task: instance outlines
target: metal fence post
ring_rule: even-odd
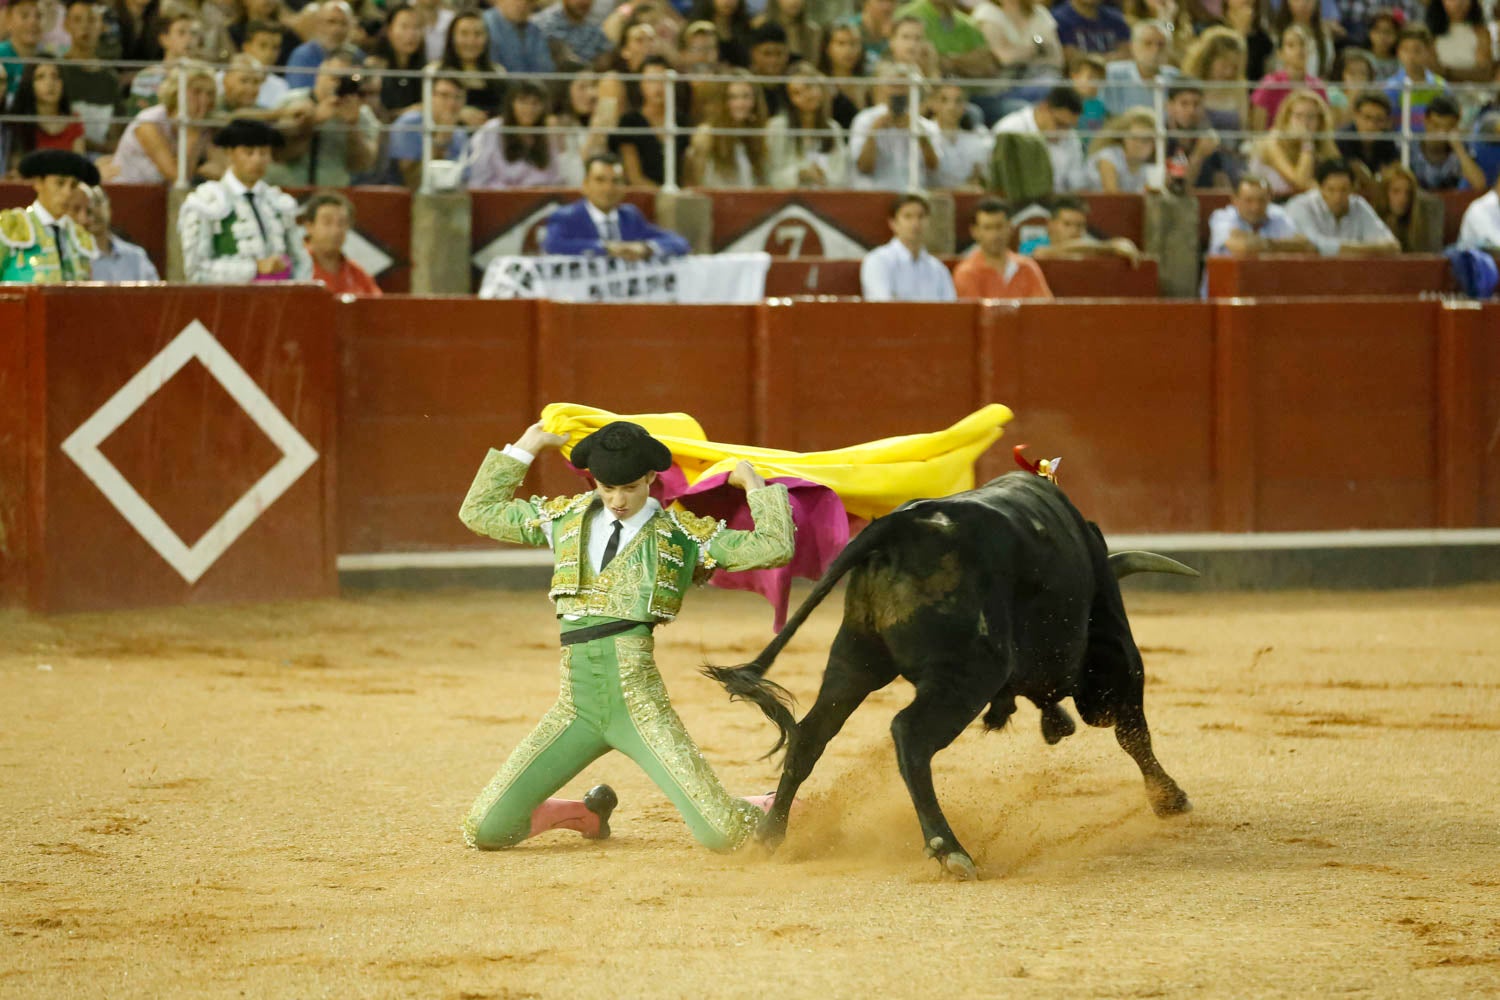
[[[177,98],[178,139],[177,148],[177,174],[174,187],[184,190],[190,187],[188,172],[188,131],[190,119],[188,113],[189,96],[188,92],[190,72],[186,64],[180,64],[175,69],[178,75]]]
[[[434,73],[431,65],[424,69],[422,77],[422,135],[419,192],[424,193],[431,193],[430,165],[433,158],[433,129],[432,106]]]
[[[676,69],[668,69],[666,73],[665,108],[666,147],[663,152],[664,172],[662,191],[670,193],[678,192],[677,136],[678,130],[677,122],[676,89],[678,75]]]
[[[1412,136],[1411,105],[1411,96],[1412,82],[1408,75],[1403,81],[1401,101],[1401,124],[1402,140],[1400,152],[1402,167],[1409,169],[1411,154],[1410,145]]]
[[[1166,84],[1159,72],[1153,82],[1153,103],[1156,122],[1155,135],[1155,157],[1164,187],[1168,187],[1167,141],[1165,116],[1166,98],[1165,100]]]
[[[913,70],[909,73],[908,90],[908,189],[916,193],[925,189],[922,183],[922,161],[920,141],[920,101],[921,97],[920,74]]]

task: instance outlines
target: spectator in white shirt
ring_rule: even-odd
[[[273,67],[279,63],[284,30],[276,23],[262,21],[251,21],[245,26],[244,43],[241,50],[242,54],[254,57],[263,67]],[[274,109],[281,105],[290,87],[281,77],[266,68],[254,104],[263,109]]]
[[[1500,248],[1500,181],[1496,186],[1470,204],[1463,214],[1457,245],[1464,249],[1495,250]]]
[[[1269,185],[1264,179],[1253,175],[1245,175],[1239,181],[1230,204],[1216,210],[1209,217],[1209,256],[1253,256],[1263,253],[1307,253],[1313,248],[1311,242],[1298,232],[1293,222],[1284,209],[1272,203]]]
[[[1351,168],[1341,159],[1330,159],[1319,162],[1315,174],[1317,186],[1289,200],[1286,205],[1287,214],[1300,233],[1310,240],[1322,256],[1378,256],[1399,254],[1399,242],[1374,209],[1363,197],[1352,193],[1353,179]]]
[[[871,301],[956,301],[955,287],[949,269],[924,249],[931,210],[926,199],[916,194],[903,194],[892,201],[887,220],[893,234],[891,241],[869,252],[862,261],[861,270],[862,297]]]
[[[1072,85],[1060,85],[1050,90],[1046,96],[1030,107],[1021,109],[1002,118],[992,130],[996,133],[1040,133],[1046,141],[1053,170],[1053,184],[1056,191],[1085,190],[1090,187],[1083,146],[1077,131],[1077,125],[1083,110],[1082,100]]]
[[[1140,20],[1133,25],[1130,44],[1131,58],[1108,63],[1101,97],[1110,115],[1121,115],[1131,108],[1140,106],[1155,108],[1155,88],[1165,85],[1178,75],[1178,69],[1166,64],[1168,56],[1168,35],[1163,25],[1158,21]]]
[[[901,191],[911,188],[909,160],[912,143],[912,114],[918,110],[908,107],[911,79],[920,80],[920,75],[915,69],[899,63],[881,62],[877,71],[878,82],[873,86],[875,105],[857,114],[850,125],[850,154],[853,159],[852,184],[855,189]],[[940,165],[939,143],[940,131],[936,123],[917,115],[915,124],[923,183]]]
[[[987,178],[994,142],[993,134],[986,129],[968,128],[965,118],[968,107],[967,89],[957,84],[944,84],[938,88],[932,100],[932,113],[941,131],[939,168],[931,173],[930,183],[934,189],[983,188]]]
[[[113,282],[160,281],[159,274],[144,249],[119,237],[110,228],[112,217],[110,200],[103,187],[80,184],[69,203],[69,213],[77,224],[88,230],[94,236],[98,254],[92,263],[91,280],[97,282]]]

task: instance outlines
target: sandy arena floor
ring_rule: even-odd
[[[886,730],[910,689],[898,682],[856,714],[804,789],[805,808],[780,854],[719,857],[697,847],[664,799],[623,756],[604,757],[567,790],[607,779],[622,796],[608,843],[555,832],[504,854],[466,850],[458,826],[471,800],[556,692],[555,638],[541,594],[450,592],[238,609],[195,608],[43,620],[0,614],[0,995],[19,997],[905,997],[1500,996],[1500,587],[1393,594],[1135,595],[1129,601],[1148,667],[1147,709],[1160,758],[1197,805],[1190,817],[1163,823],[1149,812],[1137,770],[1106,731],[1084,729],[1055,749],[1044,746],[1030,705],[999,735],[972,728],[937,761],[939,791],[954,826],[981,866],[980,883],[953,883],[926,858]],[[746,794],[774,788],[767,725],[693,671],[700,660],[742,661],[768,637],[770,611],[753,596],[706,591],[660,637],[659,657],[681,713],[730,788]],[[799,636],[773,674],[810,705],[839,610],[831,601]]]

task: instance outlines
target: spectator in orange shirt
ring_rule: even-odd
[[[303,207],[301,217],[306,235],[306,245],[313,262],[313,278],[323,284],[334,294],[349,294],[365,296],[381,296],[382,291],[368,273],[343,254],[343,247],[354,217],[353,207],[346,197],[336,192],[319,192],[310,197]]]
[[[1010,250],[1011,228],[1008,204],[996,198],[984,198],[975,208],[970,232],[976,246],[957,266],[954,272],[954,282],[958,298],[1029,299],[1051,300],[1053,295],[1036,261]]]

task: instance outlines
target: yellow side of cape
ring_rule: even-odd
[[[551,403],[541,411],[545,430],[570,438],[561,450],[565,458],[582,438],[615,419],[638,423],[668,447],[690,484],[712,475],[729,472],[739,460],[749,461],[763,477],[797,477],[829,487],[840,497],[849,513],[866,519],[881,516],[912,499],[945,496],[974,487],[974,462],[998,439],[1013,413],[1001,404],[989,404],[944,430],[889,438],[824,452],[801,453],[708,441],[699,423],[687,414],[617,414],[580,404]]]

